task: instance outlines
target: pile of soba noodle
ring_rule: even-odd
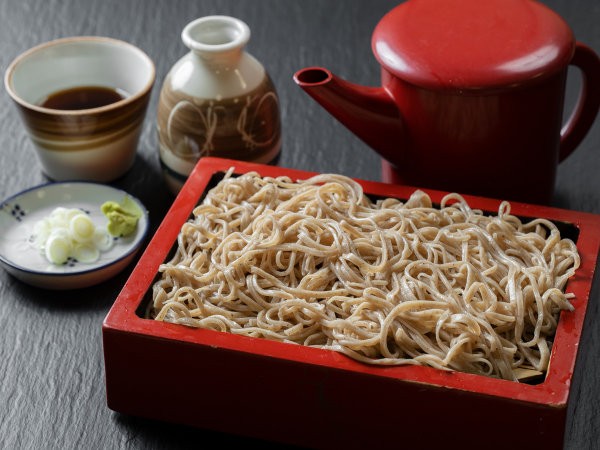
[[[525,224],[510,214],[510,204],[501,203],[497,216],[489,217],[473,209],[457,194],[446,195],[438,210],[424,192],[416,190],[406,203],[393,199],[370,201],[357,183],[343,176],[320,175],[299,183],[286,178],[262,178],[254,172],[231,178],[231,170],[194,211],[194,217],[182,227],[175,256],[160,267],[161,276],[154,286],[150,317],[179,324],[335,350],[362,362],[383,365],[417,364],[515,380],[514,368],[526,366],[542,372],[548,367],[551,341],[560,310],[573,310],[563,287],[581,262],[574,242],[561,238],[555,225],[540,218]]]

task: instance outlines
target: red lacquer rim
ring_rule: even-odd
[[[566,406],[600,244],[600,216],[596,215],[535,205],[511,202],[511,214],[528,217],[539,217],[571,223],[579,228],[578,247],[582,262],[575,276],[569,280],[568,290],[576,295],[572,302],[575,312],[562,312],[554,341],[549,370],[544,383],[531,385],[451,371],[444,371],[421,366],[379,367],[359,363],[337,352],[207,330],[196,329],[141,318],[136,315],[136,311],[178,234],[214,174],[235,167],[235,173],[257,172],[262,176],[288,176],[293,180],[310,178],[315,173],[224,159],[208,157],[200,160],[153,237],[104,321],[103,329],[220,348],[267,357],[292,361],[417,383],[557,407]],[[417,188],[357,180],[366,193],[406,199]],[[471,208],[497,212],[500,200],[464,195]],[[439,202],[446,192],[423,189],[435,202]]]

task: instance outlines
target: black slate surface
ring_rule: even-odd
[[[262,62],[272,77],[280,97],[283,132],[282,166],[322,172],[332,172],[376,181],[380,179],[379,157],[337,122],[293,83],[292,74],[300,68],[318,64],[351,81],[366,85],[379,85],[379,69],[370,50],[370,36],[378,20],[398,2],[391,0],[206,0],[198,1],[176,0],[66,0],[0,0],[0,68],[3,73],[16,56],[32,46],[57,38],[76,35],[101,35],[121,39],[139,46],[156,62],[157,78],[133,170],[112,184],[141,199],[150,211],[152,228],[157,227],[173,199],[163,184],[158,161],[155,122],[158,97],[164,77],[174,62],[187,51],[180,39],[181,30],[191,19],[212,14],[233,15],[248,23],[253,33],[246,50]],[[121,275],[96,287],[68,292],[55,292],[29,287],[0,270],[0,448],[50,449],[67,448],[154,449],[246,444],[248,439],[120,415],[107,409],[105,401],[101,323],[132,269],[131,265]],[[597,358],[600,353],[599,312],[600,292],[596,282],[592,292],[569,403],[565,443],[567,449],[600,448],[600,384]],[[48,181],[38,168],[32,148],[9,96],[3,91],[0,95],[0,200],[27,188]],[[599,119],[579,149],[559,167],[554,206],[600,214],[600,126]],[[596,0],[544,0],[570,23],[578,39],[600,52],[600,2]],[[572,105],[578,88],[577,71],[572,71],[566,103]],[[523,433],[527,424],[514,424]]]

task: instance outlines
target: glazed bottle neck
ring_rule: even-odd
[[[200,62],[208,67],[215,69],[231,69],[237,66],[243,52],[241,48],[234,49],[220,52],[211,52],[192,50],[192,53]]]
[[[182,32],[182,39],[185,44],[199,60],[203,64],[215,69],[236,67],[243,53],[243,48],[250,38],[250,31],[248,26],[238,19],[227,16],[208,16],[195,20],[187,25]]]

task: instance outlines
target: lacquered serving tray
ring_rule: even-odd
[[[231,166],[236,174],[255,170],[262,176],[288,176],[293,179],[307,179],[315,173],[215,158],[203,158],[199,162],[158,229],[104,321],[103,336],[108,407],[115,411],[140,416],[304,446],[365,448],[431,446],[467,447],[478,443],[488,448],[509,445],[562,448],[568,397],[600,243],[600,216],[548,207],[511,202],[511,214],[527,218],[541,217],[560,223],[573,235],[581,256],[581,266],[568,283],[568,291],[576,295],[571,302],[576,310],[561,313],[546,378],[537,384],[527,384],[420,366],[379,367],[364,364],[332,351],[188,327],[145,319],[144,310],[160,264],[166,259],[176,240],[181,227],[204,195]],[[368,194],[406,199],[417,188],[357,180]],[[498,210],[500,200],[464,195],[471,208],[494,212]],[[439,202],[446,192],[423,189],[434,202]]]

